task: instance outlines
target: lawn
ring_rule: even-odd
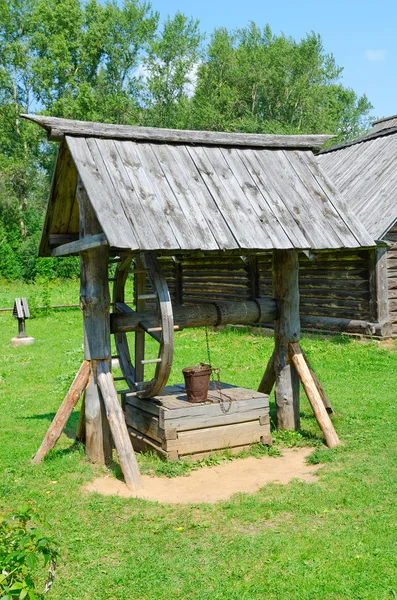
[[[295,481],[286,486],[273,484],[252,495],[241,494],[214,505],[161,505],[140,500],[88,495],[82,491],[82,486],[104,470],[87,463],[82,449],[73,445],[73,434],[79,415],[79,404],[57,446],[39,467],[29,463],[83,358],[81,314],[76,309],[39,313],[27,323],[27,331],[37,339],[33,346],[15,349],[8,343],[18,329],[10,313],[0,312],[0,399],[1,421],[0,464],[1,468],[0,495],[1,508],[15,510],[28,501],[48,523],[47,529],[58,541],[62,558],[49,597],[61,600],[244,600],[397,599],[397,346],[340,337],[306,337],[302,343],[337,412],[334,422],[344,446],[332,451],[318,448],[319,431],[306,402],[302,397],[302,434],[274,436],[281,453],[284,445],[311,443],[317,460],[323,461],[316,484],[306,484]],[[272,339],[245,330],[210,331],[212,362],[222,369],[222,379],[247,387],[256,388],[272,349]],[[51,303],[78,302],[77,285],[55,283],[48,289],[3,284],[0,306],[11,306],[14,296],[36,294],[35,305]],[[203,330],[186,330],[176,335],[176,353],[171,382],[181,381],[181,368],[207,358]],[[142,469],[153,468],[171,473],[172,468],[141,458]]]

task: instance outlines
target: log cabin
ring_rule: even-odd
[[[321,150],[317,158],[319,164],[333,182],[363,225],[378,243],[377,249],[346,253],[342,256],[333,254],[329,263],[317,262],[316,266],[309,266],[308,261],[302,261],[300,278],[303,321],[309,326],[326,329],[332,328],[381,336],[397,336],[397,119],[397,115],[373,122],[373,127],[367,135],[347,143]],[[314,311],[311,307],[311,300],[306,304],[306,282],[309,278],[317,307]],[[325,274],[322,282],[320,277],[314,279],[317,269]]]

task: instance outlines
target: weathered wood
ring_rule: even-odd
[[[106,416],[105,408],[102,396],[98,387],[95,375],[95,361],[93,361],[91,379],[85,391],[85,398],[84,421],[86,454],[89,461],[95,464],[110,464],[112,456],[112,442],[110,428]]]
[[[114,386],[114,382],[106,360],[99,360],[96,366],[96,372],[97,380],[106,409],[106,414],[110,427],[112,435],[126,484],[132,491],[143,487],[138,465],[128,432],[123,413],[118,400],[117,392]]]
[[[83,314],[85,359],[93,361],[102,359],[110,361],[111,357],[109,313],[110,307],[110,300],[108,282],[108,247],[99,247],[81,253],[80,258],[81,273],[80,284],[80,304]],[[92,377],[86,392],[85,403],[86,431],[86,446],[87,458],[92,462],[106,463],[111,459],[111,439],[109,427],[105,417],[103,403],[95,377]],[[80,237],[83,238],[88,235],[95,235],[100,233],[100,227],[82,183],[79,181],[76,192],[80,209]]]
[[[108,245],[107,243],[106,236],[102,233],[94,235],[88,235],[81,239],[76,241],[69,242],[55,248],[51,251],[51,255],[55,257],[58,256],[66,256],[80,253],[81,252],[99,247]]]
[[[209,402],[194,404],[188,402],[184,385],[167,386],[157,397],[142,400],[128,393],[124,394],[126,417],[129,431],[136,449],[152,449],[166,451],[168,458],[175,459],[180,455],[242,445],[260,441],[271,443],[269,411],[269,399],[267,395],[221,382],[222,400],[215,382],[211,382],[208,396]]]
[[[49,234],[49,245],[52,247],[58,246],[72,242],[78,241],[80,235],[76,234],[64,234],[60,233],[62,234]]]
[[[221,323],[228,324],[238,323],[238,324],[262,322],[267,323],[273,321],[277,314],[277,304],[273,298],[260,298],[255,301],[229,302],[217,302],[217,308],[214,303],[208,304],[177,306],[173,305],[173,311],[174,323],[181,328],[208,326],[213,326]],[[117,313],[111,315],[111,329],[112,333],[119,333],[138,330],[140,321],[146,321],[152,323],[155,327],[160,324],[156,312],[146,312],[144,313],[125,313],[121,314]]]
[[[76,435],[75,437],[76,441],[80,442],[84,444],[85,444],[86,440],[86,436],[85,415],[85,393],[84,391],[80,412],[79,419],[76,430]]]
[[[59,147],[51,186],[50,197],[46,212],[39,248],[39,256],[51,256],[51,250],[49,242],[49,235],[52,233],[71,233],[69,226],[71,217],[73,216],[76,208],[75,194],[77,181],[77,172],[68,148],[64,141]],[[76,223],[76,229],[72,232],[78,234],[78,223]]]
[[[235,146],[284,147],[318,149],[327,141],[333,137],[329,135],[287,135],[234,133],[178,130],[147,127],[125,126],[96,123],[24,114],[22,117],[35,122],[47,130],[50,136],[52,129],[56,130],[56,140],[59,140],[59,133],[89,137],[151,141],[171,142]]]
[[[369,277],[370,299],[370,317],[372,321],[386,322],[389,316],[388,295],[387,275],[388,261],[388,253],[386,248],[377,248],[369,252]]]
[[[241,445],[258,442],[261,438],[267,436],[269,432],[269,425],[260,425],[259,420],[253,421],[219,426],[181,432],[178,435],[178,439],[174,440],[164,440],[162,447],[168,451],[176,450],[179,456],[201,451],[214,450],[231,447],[234,445]]]
[[[267,394],[270,394],[273,388],[276,381],[275,364],[275,350],[273,350],[272,354],[269,360],[267,365],[263,376],[257,391]]]
[[[40,447],[32,460],[33,463],[40,463],[48,451],[54,447],[60,436],[81,395],[85,389],[88,383],[90,375],[90,361],[84,360],[69,390],[55,416],[50,426]]]
[[[288,346],[290,357],[299,375],[318,424],[324,435],[325,441],[328,447],[333,448],[339,445],[340,441],[327,412],[324,406],[323,402],[316,385],[312,377],[308,366],[303,356],[299,343],[289,343]]]
[[[312,368],[310,363],[303,349],[301,347],[301,352],[305,360],[311,375],[319,393],[325,408],[328,414],[335,414],[333,407],[328,398],[322,385],[317,376]]]
[[[330,317],[319,315],[320,316],[308,315],[301,315],[301,325],[305,328],[309,328],[336,331],[344,331],[350,333],[356,333],[366,335],[371,334],[375,334],[377,324],[362,320],[344,318]]]
[[[288,354],[288,343],[300,341],[299,296],[298,271],[299,265],[297,251],[281,251],[275,250],[273,256],[273,275],[274,297],[278,302],[279,308],[278,318],[275,322],[275,344],[274,359],[276,379],[275,395],[277,416],[277,425],[278,429],[295,430],[300,429],[299,378],[294,365],[290,364]]]

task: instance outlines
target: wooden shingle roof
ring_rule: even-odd
[[[95,124],[42,117],[29,117],[47,129],[50,139],[61,141],[40,251],[43,256],[50,253],[49,235],[65,233],[78,234],[78,208],[74,194],[78,174],[83,183],[109,245],[115,249],[136,251],[140,250],[179,253],[197,250],[208,251],[257,251],[294,248],[316,250],[374,246],[372,238],[349,209],[343,198],[319,166],[312,151],[324,143],[328,136],[283,136],[179,131]]]
[[[374,239],[380,240],[397,221],[397,125],[373,131],[368,135],[343,145],[328,148],[320,153],[317,158],[321,168],[327,173],[344,197],[354,212]]]

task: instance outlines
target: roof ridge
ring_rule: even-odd
[[[329,135],[308,134],[304,135],[288,135],[221,132],[170,129],[124,125],[107,124],[65,119],[40,115],[21,114],[21,117],[35,122],[46,130],[50,141],[61,141],[65,135],[77,137],[90,137],[164,143],[227,146],[238,146],[272,148],[298,148],[318,151],[326,141],[333,137]]]
[[[319,153],[320,155],[332,152],[355,145],[381,137],[397,133],[397,126],[389,128],[380,130],[352,140],[348,142],[346,142],[320,150]]]

